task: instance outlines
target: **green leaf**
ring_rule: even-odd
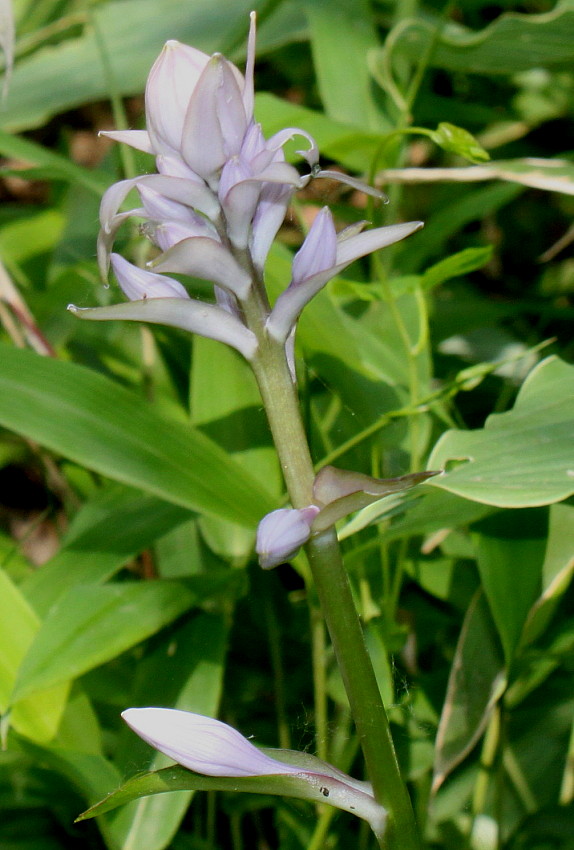
[[[440,261],[426,270],[421,277],[421,285],[424,290],[430,290],[450,279],[463,276],[481,268],[490,260],[494,248],[490,245],[482,247],[465,249]]]
[[[137,94],[143,91],[148,73],[165,42],[174,37],[208,53],[227,50],[229,45],[236,48],[238,41],[244,50],[250,10],[267,4],[250,0],[195,0],[191,6],[182,4],[180,0],[118,0],[99,4],[94,9],[93,15],[105,48],[117,91],[120,95]],[[0,125],[10,131],[28,129],[45,123],[52,115],[86,103],[109,98],[109,89],[97,40],[92,26],[86,26],[81,36],[43,47],[17,62],[6,104],[0,113]],[[280,8],[259,32],[258,50],[270,49],[301,35],[303,22],[299,10]]]
[[[0,349],[0,424],[96,471],[127,484],[137,486],[166,500],[193,510],[224,517],[250,527],[275,506],[273,501],[253,478],[204,435],[178,421],[159,416],[147,402],[105,377],[80,366],[41,357],[31,352],[2,345]]]
[[[309,21],[314,62],[322,101],[328,116],[345,123],[373,130],[389,130],[390,126],[373,96],[369,70],[366,59],[368,51],[379,46],[379,42],[369,6],[366,0],[355,0],[351,5],[345,0],[312,0],[304,3]],[[345,61],[341,61],[341,36],[344,32],[344,45]]]
[[[40,626],[39,620],[19,590],[10,580],[4,571],[0,569],[0,713],[5,714],[10,706],[12,694],[19,668],[31,645]],[[56,733],[66,704],[69,688],[67,684],[61,684],[43,689],[32,698],[22,699],[14,703],[10,714],[10,724],[22,735],[37,742],[49,741]]]
[[[541,579],[548,527],[548,511],[541,508],[518,511],[503,511],[485,519],[475,526],[478,552],[478,568],[492,615],[498,629],[507,662],[512,661],[528,612],[541,592]]]
[[[553,11],[543,14],[503,14],[481,31],[473,32],[457,25],[448,26],[438,32],[435,26],[420,19],[402,25],[399,44],[394,48],[406,52],[414,61],[423,55],[428,55],[429,65],[449,70],[491,75],[512,74],[532,68],[547,67],[569,69],[574,58],[574,10],[566,4],[559,4]],[[426,53],[432,43],[433,51]]]
[[[49,609],[71,586],[100,583],[110,578],[137,554],[151,545],[161,536],[185,521],[190,516],[187,510],[131,488],[111,483],[87,501],[73,519],[57,554],[32,574],[22,585],[22,591],[40,616],[45,615]]]
[[[252,777],[216,777],[199,775],[179,766],[137,776],[129,780],[118,790],[110,794],[103,800],[80,815],[76,820],[80,821],[101,815],[119,806],[144,796],[182,790],[227,791],[286,796],[324,804],[352,812],[357,816],[379,825],[385,813],[365,789],[363,784],[351,779],[353,786],[341,782],[334,768],[309,754],[301,752],[261,748],[266,755],[301,767],[302,771],[309,771],[316,775],[307,779],[294,775],[271,775]]]
[[[500,507],[525,507],[550,504],[574,494],[574,471],[572,459],[572,423],[574,419],[574,367],[550,356],[534,368],[522,386],[513,409],[507,413],[490,415],[483,429],[468,432],[451,430],[442,435],[431,454],[428,464],[433,469],[446,468],[446,474],[431,481],[429,486],[435,486],[472,500]]]
[[[440,147],[446,151],[454,153],[474,163],[480,163],[488,161],[490,157],[487,151],[483,149],[473,135],[464,129],[455,125],[445,122],[440,122],[436,131],[429,131],[429,137]]]
[[[82,586],[71,588],[50,611],[37,633],[34,641],[20,667],[12,698],[15,701],[43,689],[68,681],[110,660],[158,631],[198,602],[199,596],[188,585],[178,582],[132,582],[103,586]]]
[[[521,639],[522,646],[529,644],[539,638],[551,621],[559,604],[571,583],[574,572],[574,505],[570,503],[559,503],[551,506],[549,511],[548,538],[542,569],[542,593],[533,606],[528,615]]]
[[[452,664],[444,706],[442,712],[437,735],[433,782],[433,789],[437,791],[448,775],[466,756],[476,744],[488,721],[492,709],[504,691],[506,680],[500,646],[494,625],[484,596],[477,592],[467,612]]]

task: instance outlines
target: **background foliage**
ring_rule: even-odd
[[[142,798],[97,820],[74,825],[74,817],[138,771],[167,764],[120,724],[119,712],[130,705],[166,705],[222,717],[264,745],[310,749],[360,777],[362,769],[345,699],[302,558],[263,575],[252,560],[254,530],[259,517],[283,502],[280,476],[251,374],[236,354],[213,342],[161,328],[78,322],[64,308],[119,300],[117,288],[103,289],[94,263],[99,198],[110,182],[152,167],[143,154],[133,162],[95,133],[120,121],[122,101],[130,126],[142,126],[145,77],[166,38],[173,38],[241,60],[251,7],[259,13],[257,115],[267,134],[286,125],[302,126],[316,137],[326,163],[375,178],[387,187],[390,205],[364,210],[364,198],[319,181],[296,199],[266,272],[272,294],[288,283],[289,256],[319,206],[330,203],[341,226],[365,217],[375,223],[424,218],[425,230],[332,282],[303,314],[298,335],[301,394],[316,461],[374,474],[396,475],[424,467],[448,470],[405,500],[390,497],[364,510],[340,527],[356,597],[418,816],[430,848],[570,850],[574,847],[574,617],[571,578],[574,567],[574,417],[572,212],[574,208],[574,6],[573,2],[380,2],[376,0],[98,0],[21,0],[16,3],[16,65],[0,118],[0,319],[1,528],[0,611],[0,845],[4,850],[280,848],[369,847],[370,836],[349,817],[276,797],[211,792],[194,796],[191,790]],[[126,231],[122,251],[138,257],[139,237]]]

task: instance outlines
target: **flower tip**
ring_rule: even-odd
[[[260,522],[257,533],[256,549],[262,569],[270,569],[283,563],[296,554],[300,547],[308,540],[311,533],[311,524],[320,509],[315,504],[302,509],[295,509],[285,508],[274,511],[264,517]]]

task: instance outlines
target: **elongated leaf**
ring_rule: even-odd
[[[20,664],[28,651],[40,626],[40,622],[26,600],[4,571],[0,569],[0,713],[4,714],[8,708]],[[55,734],[62,716],[68,695],[69,687],[64,683],[35,694],[34,698],[23,699],[14,703],[10,717],[10,724],[22,735],[37,742],[49,741]]]
[[[229,46],[244,48],[250,10],[264,4],[247,0],[196,0],[190,5],[177,0],[119,0],[98,5],[93,14],[106,50],[115,84],[120,95],[135,94],[143,91],[148,72],[166,40],[176,38],[208,53],[227,50]],[[17,62],[6,107],[0,113],[0,126],[11,131],[27,129],[42,124],[52,115],[90,101],[100,100],[110,96],[97,39],[92,27],[86,27],[82,35],[39,50]],[[281,8],[261,30],[258,41],[260,50],[281,44],[300,34],[304,24],[300,10],[291,8],[291,4],[281,4]]]
[[[373,130],[391,129],[389,123],[378,106],[372,93],[366,57],[369,50],[378,47],[379,42],[367,0],[355,0],[351,5],[345,0],[311,0],[304,3],[311,28],[311,43],[321,96],[327,114],[339,121]],[[345,33],[345,62],[341,62],[341,33]]]
[[[574,505],[567,503],[560,503],[551,506],[549,512],[549,523],[548,538],[542,570],[542,593],[533,606],[528,615],[521,639],[521,645],[529,644],[538,638],[548,626],[562,598],[570,585],[574,571]]]
[[[85,504],[75,517],[63,541],[61,550],[23,583],[22,590],[36,612],[43,616],[59,597],[74,584],[98,584],[109,578],[138,553],[149,546],[158,538],[187,519],[190,513],[185,509],[128,487],[112,484],[99,492]]]
[[[109,477],[136,486],[188,509],[218,515],[249,526],[274,507],[273,502],[256,482],[207,437],[177,421],[161,417],[142,399],[99,374],[73,364],[56,361],[4,345],[0,347],[0,424]]]
[[[79,816],[78,821],[98,816],[140,797],[172,791],[193,790],[218,790],[288,796],[333,806],[350,812],[367,820],[380,821],[382,809],[369,794],[357,790],[351,795],[336,777],[320,771],[330,767],[309,754],[291,751],[284,751],[262,748],[263,752],[273,758],[278,758],[281,752],[291,757],[283,759],[289,763],[301,765],[302,769],[316,772],[315,781],[309,781],[296,775],[277,775],[232,778],[205,776],[197,774],[178,766],[134,777],[117,790]]]
[[[569,195],[574,194],[574,165],[566,159],[519,158],[517,159],[491,162],[487,165],[445,168],[413,168],[387,169],[379,173],[379,179],[385,182],[407,184],[446,182],[463,183],[471,183],[495,180],[501,180],[543,190],[563,193]]]
[[[569,68],[574,58],[574,10],[565,2],[546,14],[503,14],[483,30],[476,32],[457,26],[448,27],[438,34],[436,27],[422,20],[414,21],[401,29],[400,48],[416,59],[425,54],[430,44],[434,42],[434,47],[429,56],[429,64],[453,71],[487,74],[511,74],[538,67]]]
[[[482,582],[492,615],[498,629],[507,662],[511,662],[529,611],[540,593],[547,533],[548,509],[539,508],[522,511],[509,511],[499,512],[477,524],[478,566]]]
[[[574,417],[574,367],[551,356],[543,361],[530,373],[520,391],[512,411],[489,416],[483,429],[470,432],[448,431],[440,438],[429,458],[429,466],[434,469],[447,468],[446,475],[430,480],[429,484],[476,501],[500,507],[524,507],[549,504],[566,498],[574,493],[574,466],[572,454],[572,432]],[[449,462],[464,461],[450,469]]]
[[[485,727],[492,709],[505,687],[505,676],[502,655],[492,619],[483,594],[477,594],[467,612],[451,669],[445,703],[441,716],[437,737],[433,784],[433,790],[437,790],[449,774],[464,758],[477,742]]]
[[[37,691],[72,679],[115,657],[159,630],[191,607],[200,597],[184,583],[163,581],[159,582],[132,582],[103,586],[83,586],[71,589],[51,610],[39,630],[19,670],[12,700],[18,700]]]

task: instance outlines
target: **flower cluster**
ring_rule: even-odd
[[[305,304],[334,276],[354,260],[405,237],[422,226],[419,221],[361,232],[364,222],[337,235],[329,209],[320,212],[293,262],[292,281],[271,310],[263,285],[263,270],[267,254],[283,220],[292,194],[314,177],[332,175],[319,169],[317,143],[303,130],[288,127],[266,140],[253,116],[254,94],[255,17],[252,13],[245,76],[219,53],[210,57],[195,48],[173,41],[167,42],[149,74],[145,96],[147,129],[107,132],[108,137],[154,155],[158,172],[118,182],[106,192],[101,204],[98,255],[102,274],[107,277],[110,264],[129,303],[94,309],[69,308],[83,319],[125,319],[172,325],[228,343],[252,361],[264,334],[282,345],[287,341]],[[117,231],[127,218],[143,217],[142,231],[161,252],[144,270],[111,251]],[[214,304],[192,299],[183,285],[165,273],[187,275],[214,283]],[[300,151],[311,169],[305,177],[284,160],[283,145],[298,135],[306,140],[307,149]],[[119,211],[127,195],[136,189],[142,205],[126,212]],[[248,322],[250,298],[258,303],[258,321]],[[359,183],[364,191],[381,194]],[[343,176],[345,182],[357,183]]]

